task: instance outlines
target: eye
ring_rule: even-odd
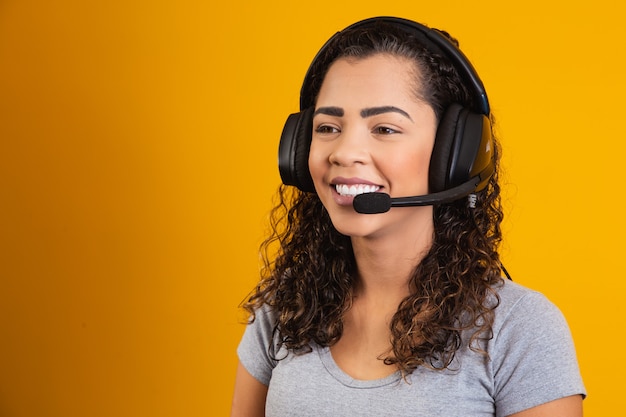
[[[373,129],[373,133],[379,135],[390,135],[400,133],[399,131],[393,128],[386,126],[378,126]]]
[[[329,125],[322,124],[315,128],[315,132],[322,135],[327,134],[334,134],[339,133],[339,129],[333,126]]]

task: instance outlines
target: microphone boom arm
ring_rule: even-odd
[[[461,184],[446,190],[430,194],[418,196],[391,198],[389,194],[376,192],[360,194],[354,197],[353,204],[354,209],[359,213],[366,214],[376,214],[388,212],[391,207],[406,207],[423,206],[443,204],[452,202],[469,195],[475,192],[480,184],[491,176],[495,170],[492,163],[487,168],[467,181]]]

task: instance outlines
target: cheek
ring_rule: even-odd
[[[309,150],[309,164],[313,163],[317,164],[329,162],[328,161],[329,154],[332,150],[332,148],[326,141],[313,139],[311,142]]]
[[[408,152],[398,155],[394,158],[390,158],[385,162],[387,178],[390,182],[390,189],[392,197],[397,197],[428,194],[429,190],[429,174],[430,154],[422,150],[421,152]]]
[[[327,163],[328,159],[321,148],[313,143],[311,145],[308,161],[308,166],[311,176],[315,182],[319,181],[323,175],[325,170],[328,165]]]

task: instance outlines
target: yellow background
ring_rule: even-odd
[[[618,0],[505,2],[501,0],[432,2],[404,1],[227,1],[55,1],[1,0],[0,5],[0,415],[8,417],[39,416],[216,416],[228,414],[236,362],[235,349],[243,329],[238,305],[256,281],[259,264],[257,248],[265,232],[267,214],[279,180],[276,164],[276,145],[286,116],[296,110],[300,83],[314,53],[331,34],[357,20],[375,15],[399,15],[445,29],[460,39],[487,86],[505,153],[503,164],[506,208],[504,262],[516,281],[544,293],[562,308],[571,326],[589,396],[585,402],[586,416],[614,416],[620,413],[626,370],[623,342],[625,309],[623,175],[626,152],[624,128],[624,8]]]

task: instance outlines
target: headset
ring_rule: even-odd
[[[324,44],[313,60],[305,76],[300,95],[300,112],[289,115],[283,129],[279,145],[278,162],[281,179],[285,185],[292,185],[305,192],[316,192],[308,167],[308,159],[312,136],[312,123],[315,99],[311,86],[315,74],[328,67],[337,56],[328,56],[329,46],[345,31],[363,28],[375,29],[381,24],[391,25],[406,32],[430,52],[448,58],[472,97],[472,108],[455,103],[446,108],[439,122],[429,168],[429,195],[394,198],[382,193],[367,193],[355,197],[354,206],[357,212],[373,214],[385,212],[392,206],[410,206],[443,204],[468,196],[485,188],[489,179],[495,171],[495,158],[490,119],[490,108],[484,85],[469,60],[448,38],[438,31],[407,19],[381,16],[362,20],[337,33]]]

